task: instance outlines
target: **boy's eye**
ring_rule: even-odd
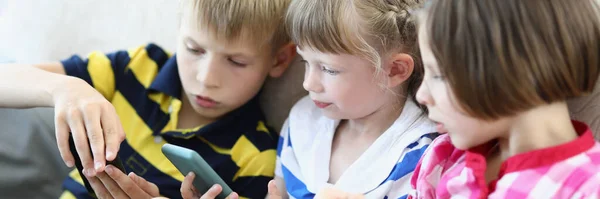
[[[235,59],[229,58],[228,57],[228,61],[234,65],[240,67],[245,67],[247,64],[237,61],[233,60]]]
[[[194,48],[186,46],[186,50],[194,54],[204,54],[204,50],[200,48]]]
[[[335,75],[339,74],[339,71],[329,69],[326,67],[322,67],[321,70],[326,73],[330,75]]]

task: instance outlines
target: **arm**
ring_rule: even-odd
[[[72,77],[65,76],[64,70],[61,63],[53,63],[51,64],[44,64],[38,65],[39,68],[29,65],[7,64],[0,65],[0,93],[4,93],[0,97],[0,107],[12,108],[54,107],[54,100],[52,94],[61,88],[68,85],[81,83],[82,81]]]
[[[114,160],[120,144],[124,138],[124,134],[114,108],[105,98],[86,82],[81,79],[65,75],[65,70],[61,63],[51,63],[32,66],[26,65],[0,65],[0,94],[0,107],[19,108],[44,107],[55,107],[55,117],[57,142],[61,156],[66,165],[70,167],[74,166],[74,160],[69,148],[68,141],[69,133],[73,131],[73,136],[76,142],[76,149],[81,156],[81,160],[87,174],[93,176],[97,171],[102,171],[106,160]]]

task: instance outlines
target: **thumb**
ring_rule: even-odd
[[[275,180],[271,180],[268,184],[268,199],[281,199],[282,197],[281,193],[279,193],[279,191],[276,185]]]

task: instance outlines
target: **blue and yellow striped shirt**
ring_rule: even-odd
[[[108,54],[93,52],[84,59],[75,55],[61,62],[67,74],[83,79],[95,88],[114,105],[126,134],[126,139],[121,145],[119,155],[127,172],[133,172],[158,186],[162,196],[173,198],[181,198],[180,187],[184,177],[161,152],[162,144],[169,143],[192,149],[198,152],[233,190],[245,198],[265,198],[268,180],[273,179],[276,155],[277,134],[265,126],[264,117],[256,97],[238,109],[229,113],[217,122],[192,129],[177,129],[176,126],[181,105],[180,97],[182,90],[177,68],[176,58],[154,44],[150,44],[125,51],[120,51]],[[76,169],[75,168],[64,182],[65,191],[60,198],[90,198]]]

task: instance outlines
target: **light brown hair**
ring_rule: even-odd
[[[195,17],[188,21],[197,26],[200,30],[207,31],[216,37],[216,39],[224,39],[229,41],[240,40],[246,40],[255,41],[259,47],[266,46],[270,46],[274,52],[281,47],[289,43],[290,39],[285,29],[284,21],[284,17],[291,0],[181,0],[180,9],[180,16]]]
[[[592,0],[434,0],[426,7],[425,24],[430,46],[440,68],[441,75],[444,76],[454,94],[456,102],[470,115],[484,119],[494,119],[504,116],[509,116],[541,105],[565,100],[569,98],[581,96],[592,91],[600,73],[600,24],[597,4]]]
[[[292,41],[302,48],[311,48],[325,53],[340,54],[350,54],[360,56],[372,62],[378,72],[382,72],[382,57],[394,53],[406,53],[412,56],[414,63],[413,73],[406,84],[406,95],[410,96],[410,99],[416,102],[416,93],[423,77],[424,70],[421,63],[420,53],[418,47],[416,25],[409,11],[420,7],[420,0],[293,0],[288,11],[285,21]],[[426,112],[425,106],[420,107]]]

